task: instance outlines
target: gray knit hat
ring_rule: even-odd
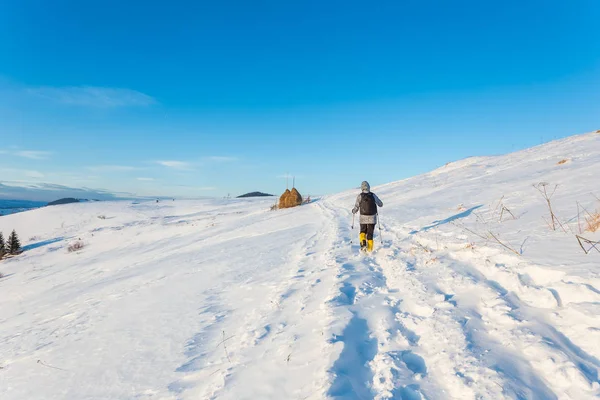
[[[367,181],[363,181],[361,184],[361,190],[365,192],[369,192],[370,190],[370,186],[368,182]]]

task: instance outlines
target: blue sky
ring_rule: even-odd
[[[9,186],[37,185],[35,197],[57,197],[59,187],[103,189],[112,193],[185,197],[234,195],[256,190],[280,193],[285,187],[285,174],[294,174],[301,193],[324,194],[358,186],[364,178],[376,185],[415,175],[467,156],[505,153],[573,134],[600,129],[600,3],[596,0],[545,0],[489,2],[465,0],[327,1],[88,1],[42,0],[0,1],[0,183]],[[46,184],[51,191],[41,196]]]

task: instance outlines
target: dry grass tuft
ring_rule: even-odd
[[[560,161],[557,163],[557,165],[561,165],[566,163],[570,160],[566,159],[564,159]]]
[[[600,212],[596,211],[596,212],[591,214],[585,218],[586,220],[586,230],[590,232],[595,232],[599,230],[600,230]]]
[[[68,252],[70,253],[75,252],[81,250],[85,247],[84,243],[82,241],[78,240],[78,241],[71,243],[68,247]]]

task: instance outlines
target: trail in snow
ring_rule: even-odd
[[[341,399],[428,398],[535,398],[546,399],[559,398],[556,393],[565,393],[571,398],[593,398],[599,394],[598,369],[600,365],[597,358],[573,344],[535,308],[541,304],[530,305],[486,275],[490,268],[498,269],[501,265],[490,266],[490,259],[484,256],[463,260],[447,251],[439,251],[419,243],[419,238],[404,228],[384,224],[385,244],[371,257],[340,258],[338,307],[345,307],[352,315],[338,340],[344,343],[344,350],[330,372],[335,376],[330,396]],[[339,212],[338,224],[350,224],[348,212]],[[547,289],[526,287],[525,290],[545,291],[550,296],[557,296]],[[344,203],[336,203],[328,207],[341,208]],[[469,213],[461,213],[455,219],[467,217]]]
[[[580,231],[576,201],[590,211],[600,207],[589,188],[595,188],[597,166],[600,161],[600,135],[591,133],[497,158],[475,158],[451,164],[421,176],[374,188],[385,204],[381,211],[382,231],[376,230],[376,252],[367,256],[358,253],[357,230],[351,230],[351,210],[356,192],[328,196],[294,210],[268,211],[271,200],[213,200],[154,203],[92,203],[46,208],[0,218],[0,231],[18,230],[27,250],[23,255],[0,263],[0,359],[0,399],[303,399],[373,400],[394,399],[591,399],[600,397],[600,273],[597,254],[583,254],[573,236]],[[560,185],[552,204],[566,230],[549,231],[543,200],[531,185],[543,181]],[[66,247],[76,239],[86,243],[82,251],[69,253]],[[584,231],[584,237],[600,241],[599,232]],[[507,246],[485,237],[490,232]],[[510,209],[509,218],[497,210]]]

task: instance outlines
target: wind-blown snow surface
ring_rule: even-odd
[[[592,213],[599,205],[600,135],[590,133],[501,157],[470,159],[453,163],[427,174],[373,189],[384,202],[374,255],[360,256],[350,213],[357,191],[326,197],[297,209],[268,211],[271,200],[207,200],[133,204],[127,202],[75,204],[41,209],[0,218],[0,231],[16,229],[27,246],[24,254],[0,264],[0,341],[0,399],[566,399],[588,399],[600,397],[600,252],[583,253],[573,234],[579,233],[576,201]],[[549,191],[559,184],[551,204],[565,227],[552,232],[543,218],[550,219],[544,199],[531,185],[547,181]],[[68,253],[67,246],[79,239],[86,245],[82,251]],[[600,241],[599,233],[583,232],[582,237]],[[514,251],[504,248],[492,235]]]

